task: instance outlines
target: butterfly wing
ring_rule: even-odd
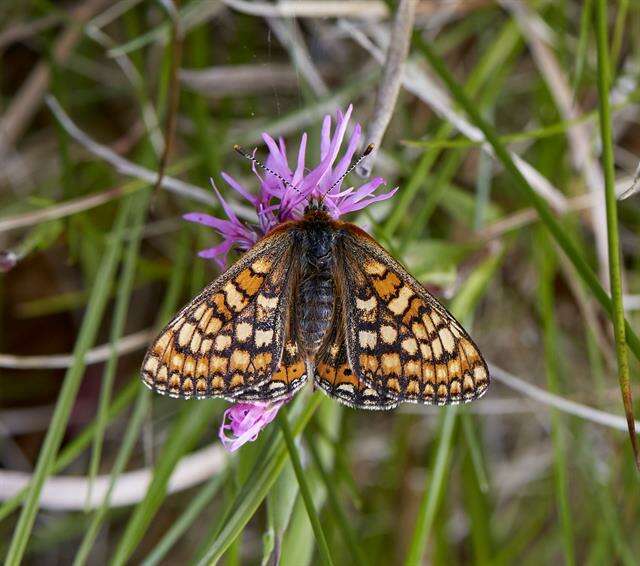
[[[484,394],[489,384],[488,368],[477,347],[467,333],[451,314],[372,238],[354,225],[344,223],[345,230],[337,254],[339,275],[336,279],[344,282],[343,303],[345,311],[345,330],[348,360],[357,377],[379,393],[398,401],[443,405],[472,401]]]
[[[356,377],[349,364],[344,333],[343,311],[342,302],[338,295],[336,303],[330,332],[317,356],[314,382],[318,388],[328,395],[341,403],[354,408],[375,409],[380,410],[391,409],[397,406],[397,400],[377,391]]]
[[[195,398],[223,397],[233,399],[245,391],[258,388],[270,379],[282,358],[288,321],[292,279],[291,272],[297,268],[299,254],[294,253],[294,236],[285,224],[265,237],[178,313],[160,334],[148,350],[142,366],[142,379],[147,386],[158,392],[176,397]]]
[[[307,370],[300,349],[295,341],[290,336],[285,343],[282,358],[276,370],[271,377],[259,386],[250,388],[236,396],[234,400],[239,401],[277,402],[290,397],[305,385],[307,377]]]

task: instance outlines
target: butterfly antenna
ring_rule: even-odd
[[[287,186],[295,191],[302,196],[303,196],[299,189],[281,175],[270,168],[253,156],[245,152],[241,146],[236,144],[232,147],[236,152],[256,165],[260,167],[264,170],[270,173],[283,182]]]
[[[361,156],[352,164],[349,168],[339,179],[335,181],[329,189],[323,193],[323,197],[328,194],[331,190],[342,182],[345,178],[348,175],[369,155],[370,155],[374,148],[374,144],[369,144],[365,149]]]

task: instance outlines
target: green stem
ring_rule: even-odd
[[[222,518],[220,527],[213,531],[210,542],[206,543],[208,547],[201,558],[195,563],[199,566],[217,564],[220,559],[254,514],[277,479],[287,460],[287,451],[281,434],[273,438],[260,455],[252,472],[235,499]],[[321,394],[315,394],[308,400],[294,422],[292,427],[294,436],[300,433],[306,426],[323,399]],[[294,401],[294,407],[298,404]]]
[[[96,510],[85,533],[74,560],[74,566],[82,566],[87,563],[92,547],[99,532],[100,528],[110,509],[110,500],[117,480],[124,470],[135,446],[144,418],[150,408],[150,392],[139,386],[138,398],[132,414],[127,425],[126,431],[113,466],[107,491],[100,506]]]
[[[133,201],[129,198],[121,204],[114,225],[113,237],[109,240],[92,290],[86,313],[84,317],[74,349],[74,361],[67,371],[45,439],[39,455],[23,508],[13,535],[6,559],[5,566],[17,566],[21,563],[28,543],[38,510],[41,491],[47,478],[51,473],[84,373],[86,353],[94,343],[106,306],[112,282],[120,256],[127,221]]]
[[[333,561],[331,557],[326,539],[317,513],[314,506],[313,499],[304,473],[285,410],[281,410],[278,415],[277,420],[283,434],[284,439],[298,482],[300,490],[307,512],[312,527],[314,532],[320,555],[324,563],[329,566],[333,566]]]
[[[554,255],[554,250],[545,232],[539,232],[539,238],[534,248],[536,252],[539,273],[538,298],[543,334],[544,354],[548,388],[552,393],[560,394],[559,378],[560,368],[558,361],[561,356],[558,346],[559,342],[558,330],[555,318],[554,283],[556,268],[556,259]],[[551,435],[554,453],[554,475],[557,505],[563,539],[565,563],[569,565],[575,564],[574,536],[573,537],[572,518],[568,497],[567,458],[566,426],[558,411],[554,409],[551,412]]]
[[[310,437],[310,435],[307,435],[307,443],[315,465],[326,487],[328,496],[329,503],[339,527],[339,531],[343,538],[351,554],[354,564],[361,566],[366,565],[366,560],[359,545],[358,546],[356,535],[350,523],[340,502],[336,488],[336,481],[332,479],[323,464],[317,447]]]
[[[609,270],[611,289],[612,315],[618,365],[618,377],[632,446],[637,467],[640,471],[640,451],[636,434],[629,374],[629,366],[626,341],[621,276],[621,267],[618,230],[617,205],[615,189],[615,180],[611,118],[609,103],[610,76],[607,31],[607,0],[598,0],[596,6],[596,29],[598,69],[597,80],[599,95],[599,109],[602,150],[602,158],[605,186],[605,194],[608,242]]]
[[[547,203],[541,196],[536,193],[515,164],[506,148],[501,142],[496,132],[482,117],[474,104],[468,97],[452,75],[441,58],[426,41],[417,34],[414,37],[414,42],[446,85],[457,102],[465,111],[476,125],[483,133],[487,141],[493,148],[497,157],[513,178],[515,185],[536,210],[541,220],[575,267],[579,275],[587,285],[596,299],[609,314],[613,314],[613,304],[611,299],[600,283],[594,272],[565,232]],[[640,360],[640,340],[626,320],[627,341],[635,356]]]
[[[421,501],[408,554],[404,566],[418,566],[422,564],[422,560],[430,534],[441,497],[443,493],[448,465],[452,447],[452,441],[456,422],[457,406],[449,406],[445,411],[443,418],[438,449],[435,458],[432,476],[427,475],[423,497]]]
[[[87,503],[91,500],[93,484],[99,468],[107,419],[107,413],[111,398],[119,357],[115,346],[120,340],[124,332],[138,261],[140,243],[148,201],[149,191],[145,191],[130,197],[133,201],[133,208],[129,221],[131,229],[131,236],[123,262],[122,273],[119,280],[112,324],[110,334],[111,352],[103,373],[96,422],[96,430],[89,468],[89,487],[87,491]]]

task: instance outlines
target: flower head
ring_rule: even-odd
[[[265,166],[274,172],[258,170],[254,162],[253,171],[260,182],[258,194],[254,195],[226,172],[221,174],[226,183],[255,209],[258,221],[251,226],[240,220],[214,185],[214,189],[227,218],[221,219],[202,213],[191,213],[184,216],[186,220],[206,225],[217,231],[224,238],[221,244],[198,253],[202,257],[213,259],[222,267],[226,266],[227,253],[233,246],[246,251],[269,231],[282,222],[301,219],[308,202],[314,199],[322,199],[332,217],[337,219],[341,215],[363,209],[370,204],[390,198],[395,194],[397,188],[382,194],[374,194],[385,180],[377,176],[358,188],[350,187],[343,190],[343,176],[347,171],[361,140],[361,126],[356,124],[350,137],[346,149],[338,160],[353,108],[349,106],[345,114],[337,112],[335,128],[332,133],[332,120],[328,114],[324,118],[321,133],[320,162],[310,170],[306,168],[307,133],[302,134],[294,168],[289,165],[285,142],[282,138],[277,141],[264,132],[262,137],[269,151]]]
[[[284,401],[273,403],[247,403],[241,402],[233,405],[225,411],[222,423],[219,430],[219,437],[224,446],[229,452],[233,452],[247,442],[254,441],[262,429],[266,427],[276,416]]]

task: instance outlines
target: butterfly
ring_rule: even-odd
[[[152,390],[175,397],[200,399],[218,397],[237,402],[273,402],[287,399],[312,379],[317,388],[346,406],[368,409],[392,409],[402,402],[445,405],[471,401],[485,394],[490,380],[488,368],[477,346],[456,319],[372,237],[352,223],[332,219],[321,198],[309,200],[302,219],[285,222],[272,230],[187,305],[164,328],[148,350],[142,365],[142,380]]]

